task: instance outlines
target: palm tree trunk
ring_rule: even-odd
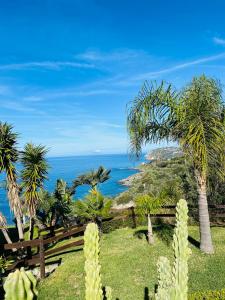
[[[11,239],[9,236],[8,232],[5,228],[1,228],[1,230],[8,244],[12,244],[12,240]],[[15,248],[13,248],[12,251],[15,252],[18,250]]]
[[[199,212],[200,233],[200,249],[204,252],[210,254],[214,253],[214,249],[213,247],[211,234],[210,225],[209,215],[207,198],[206,187],[206,179],[202,176],[199,174],[197,174],[197,182],[199,198],[198,200]]]
[[[34,225],[34,221],[33,217],[30,217],[29,232],[29,240],[32,240],[33,239]]]
[[[19,238],[19,240],[23,240],[24,238],[23,227],[22,223],[22,219],[21,204],[19,196],[19,189],[17,184],[8,174],[7,177],[7,183],[8,197],[12,211],[13,211],[16,219],[18,232]]]
[[[12,244],[12,242],[11,238],[10,238],[8,233],[6,229],[5,228],[1,228],[1,230],[4,236],[6,241],[8,242],[6,243]]]
[[[24,240],[24,235],[22,222],[21,217],[20,215],[17,215],[16,218],[18,233],[20,242],[21,241]]]
[[[148,243],[150,244],[154,244],[154,239],[153,234],[151,220],[150,215],[149,213],[147,217],[148,219]]]

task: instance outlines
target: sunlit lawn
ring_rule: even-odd
[[[126,300],[130,299],[143,300],[148,288],[150,295],[154,292],[154,288],[157,281],[156,264],[159,256],[166,255],[172,259],[172,249],[161,238],[157,237],[154,246],[149,246],[144,237],[141,239],[133,235],[136,230],[128,228],[117,230],[103,236],[101,243],[101,253],[100,260],[102,267],[102,277],[103,285],[111,286],[113,290],[113,299]],[[191,244],[192,254],[189,263],[189,269],[190,273],[189,280],[189,290],[192,291],[208,289],[220,289],[225,287],[225,228],[212,228],[214,243],[216,251],[214,255],[205,255],[201,253],[199,249]],[[52,299],[84,299],[84,264],[83,251],[76,251],[62,255],[62,264],[54,273],[43,281],[39,286],[39,299],[43,300]],[[189,227],[189,234],[192,238],[198,240],[198,227]]]

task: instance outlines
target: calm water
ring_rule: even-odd
[[[137,172],[137,171],[133,169],[136,165],[140,164],[140,162],[134,162],[129,159],[128,155],[119,155],[106,155],[84,156],[65,157],[53,158],[49,158],[48,161],[50,166],[49,175],[49,180],[45,182],[45,188],[50,191],[53,191],[55,186],[56,181],[59,177],[63,179],[70,184],[78,175],[97,168],[101,165],[112,170],[110,179],[104,183],[100,185],[100,189],[103,194],[110,196],[114,196],[126,190],[127,188],[117,183],[118,181],[131,175]],[[0,210],[5,216],[9,224],[12,222],[12,216],[9,209],[8,202],[4,189],[0,189]],[[82,186],[77,188],[77,191],[75,195],[75,199],[81,198],[88,192],[89,186]],[[140,160],[143,161],[144,159]]]

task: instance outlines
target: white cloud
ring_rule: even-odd
[[[146,54],[145,52],[140,50],[126,49],[121,49],[117,50],[107,53],[99,51],[86,51],[86,52],[75,55],[75,58],[84,60],[89,61],[96,61],[103,62],[118,61],[132,59],[136,58],[141,55]]]
[[[39,69],[37,68],[44,69],[59,70],[62,68],[67,68],[65,67],[72,68],[92,68],[96,67],[92,64],[87,63],[83,63],[68,61],[43,61],[41,62],[33,62],[19,63],[15,63],[3,65],[0,65],[0,70],[15,70],[34,69]]]
[[[225,43],[225,39],[220,38],[216,37],[214,37],[213,40],[214,43],[218,45],[223,45],[224,47]]]
[[[159,77],[161,75],[170,73],[196,65],[198,65],[207,62],[214,61],[225,58],[225,52],[222,52],[221,54],[209,56],[183,63],[178,64],[168,68],[163,69],[156,71],[148,72],[137,75],[121,81],[120,84],[128,85],[133,83],[135,81],[142,81],[147,79],[151,79]]]
[[[23,105],[23,104],[13,100],[14,101],[10,100],[1,101],[3,100],[1,100],[0,104],[0,108],[1,106],[2,108],[14,111],[21,112],[39,112],[34,108],[28,107],[27,105]]]

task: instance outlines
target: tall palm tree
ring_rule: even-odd
[[[19,196],[19,187],[17,183],[17,177],[15,164],[18,160],[18,151],[16,147],[17,143],[18,134],[13,131],[13,126],[7,123],[0,122],[0,173],[5,171],[6,177],[6,181],[7,193],[10,207],[14,214],[16,219],[18,231],[19,239],[23,240],[24,236],[23,231],[22,220],[22,205]]]
[[[40,199],[40,192],[43,187],[43,183],[47,176],[48,165],[45,156],[48,150],[44,146],[40,145],[34,145],[31,143],[27,143],[25,147],[21,154],[21,161],[23,165],[23,168],[21,172],[23,195],[28,209],[30,221],[29,231],[29,235],[30,241],[33,237],[34,218],[36,215],[36,210],[38,203]]]
[[[102,183],[108,180],[110,177],[111,170],[108,170],[106,169],[102,166],[100,166],[97,170],[93,170],[85,174],[80,175],[73,183],[74,188],[75,188],[79,185],[85,185],[83,184],[90,185],[93,190],[99,183]]]
[[[215,80],[203,75],[192,80],[191,84],[187,85],[182,91],[178,92],[170,85],[163,82],[159,85],[155,83],[145,85],[129,108],[128,115],[128,130],[130,138],[131,151],[139,155],[143,144],[148,143],[156,143],[164,140],[169,141],[175,141],[179,143],[187,159],[191,162],[195,172],[195,178],[197,183],[199,196],[198,200],[200,229],[200,246],[201,250],[207,253],[213,253],[214,251],[211,236],[207,197],[207,181],[211,166],[215,166],[214,171],[224,178],[224,145],[225,137],[224,106],[222,98],[222,91],[219,83]]]

